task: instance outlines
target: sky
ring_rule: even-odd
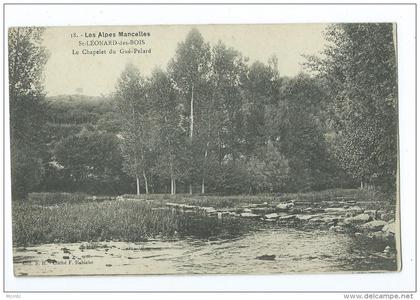
[[[229,47],[233,47],[249,59],[251,63],[257,60],[266,63],[271,56],[276,55],[278,59],[278,65],[281,76],[294,76],[302,70],[301,63],[305,61],[301,54],[311,55],[319,53],[323,49],[325,42],[322,35],[325,24],[289,24],[285,25],[202,25],[194,26],[186,25],[152,26],[56,27],[46,28],[43,44],[51,54],[45,68],[45,89],[48,96],[71,94],[82,94],[92,96],[97,96],[114,92],[117,80],[127,63],[135,64],[144,76],[148,76],[155,67],[166,69],[169,60],[174,56],[178,43],[184,40],[189,31],[194,27],[198,29],[206,42],[213,46],[220,40]],[[130,39],[134,41],[143,40],[143,45],[95,45],[88,44],[106,41],[122,42],[129,43]],[[119,37],[117,32],[139,32],[150,33],[150,36],[136,37]],[[151,49],[151,53],[120,53],[121,49],[127,50],[141,49],[146,50]],[[106,54],[97,55],[82,54],[82,51],[103,50]],[[98,37],[99,32],[115,33],[117,37]],[[108,54],[111,49],[115,50],[116,54]]]

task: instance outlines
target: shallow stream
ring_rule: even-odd
[[[308,273],[341,272],[395,271],[397,267],[395,256],[390,257],[382,253],[383,249],[375,243],[358,239],[351,235],[325,230],[306,231],[290,228],[256,230],[240,237],[226,240],[209,240],[186,239],[174,241],[161,241],[157,240],[138,243],[116,242],[103,242],[93,249],[83,249],[83,243],[47,244],[23,248],[19,247],[13,249],[15,275],[106,275],[129,274],[264,274],[304,272]]]

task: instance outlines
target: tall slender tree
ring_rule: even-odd
[[[178,100],[177,93],[174,88],[170,79],[166,73],[161,70],[155,70],[152,74],[150,81],[149,96],[153,104],[153,109],[157,119],[157,128],[158,143],[156,148],[158,157],[155,167],[155,172],[157,175],[170,176],[170,192],[173,196],[177,191],[176,184],[178,179],[184,175],[185,170],[186,156],[185,158],[188,127],[187,129],[184,124],[182,106]]]
[[[123,123],[122,134],[122,148],[124,159],[124,168],[129,175],[133,176],[136,180],[137,194],[140,194],[140,177],[143,177],[145,189],[145,193],[149,194],[148,178],[148,174],[151,168],[153,150],[156,134],[154,125],[155,121],[151,108],[147,92],[147,83],[140,74],[139,70],[133,64],[128,64],[118,80],[116,91],[117,108],[127,121]]]
[[[199,97],[205,97],[206,93],[203,93],[203,87],[208,79],[210,67],[210,61],[211,57],[209,44],[204,42],[203,38],[197,29],[192,29],[188,34],[185,41],[178,44],[175,56],[171,61],[168,68],[170,76],[174,82],[176,87],[189,105],[184,105],[189,108],[189,135],[191,146],[190,146],[192,155],[190,163],[190,172],[189,193],[192,194],[193,190],[193,172],[195,168],[194,145],[196,114],[196,107],[204,100]]]
[[[229,157],[236,160],[239,156],[239,146],[241,139],[242,117],[242,108],[241,79],[246,71],[246,67],[243,59],[240,53],[233,48],[229,48],[220,41],[212,48],[211,55],[211,76],[208,84],[210,97],[203,107],[202,129],[201,131],[203,143],[202,175],[201,192],[205,194],[205,186],[206,178],[209,172],[209,166],[216,166],[215,161],[209,161],[216,159],[220,167],[224,159]]]

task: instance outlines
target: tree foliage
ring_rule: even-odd
[[[251,193],[277,193],[316,190],[338,187],[355,187],[357,181],[390,189],[395,187],[397,156],[397,103],[396,62],[392,24],[342,24],[329,26],[326,31],[327,46],[320,57],[310,57],[307,62],[309,74],[302,73],[290,78],[281,76],[276,56],[265,62],[251,62],[238,51],[219,42],[211,46],[195,28],[179,44],[166,70],[156,69],[147,78],[132,64],[127,65],[118,80],[115,95],[96,97],[74,95],[51,97],[46,106],[42,86],[42,69],[47,56],[41,45],[42,30],[28,29],[21,31],[13,29],[9,32],[12,164],[13,193],[41,190],[79,191],[101,194],[112,194],[140,192],[175,193],[196,192],[226,194]]]
[[[122,191],[120,186],[124,186],[124,182],[127,178],[122,171],[123,158],[120,150],[118,138],[114,134],[103,132],[91,131],[84,129],[78,134],[69,136],[61,140],[56,146],[54,152],[59,171],[56,174],[63,178],[59,184],[64,191],[72,191],[77,190],[92,193],[107,193],[114,194]]]
[[[43,28],[10,28],[8,34],[9,90],[10,116],[11,167],[12,179],[12,197],[15,199],[25,197],[26,193],[35,188],[40,182],[44,171],[45,155],[45,121],[43,117],[46,106],[44,99],[43,79],[42,72],[48,57],[47,51],[42,45],[42,40]]]
[[[328,121],[334,132],[334,140],[332,148],[341,165],[353,178],[371,185],[380,185],[388,187],[395,187],[397,164],[397,140],[398,126],[397,103],[397,75],[393,25],[384,23],[376,24],[342,24],[329,26],[326,32],[326,38],[329,43],[321,57],[309,59],[309,66],[325,82],[325,90],[328,94]]]
[[[137,193],[139,193],[139,177],[143,177],[146,193],[148,193],[148,179],[153,163],[156,132],[155,122],[156,118],[151,108],[150,98],[148,96],[148,84],[135,66],[128,64],[122,74],[117,84],[116,100],[118,112],[122,115],[125,121],[122,126],[122,151],[124,158],[124,170],[130,175],[137,179]]]
[[[149,95],[153,102],[153,113],[156,117],[156,128],[157,132],[156,147],[156,154],[157,156],[156,163],[153,169],[153,173],[158,176],[167,176],[170,180],[172,194],[176,193],[176,180],[183,179],[186,173],[186,165],[188,162],[187,151],[187,130],[183,114],[183,106],[178,100],[177,93],[173,85],[171,80],[166,73],[161,70],[155,70],[150,78]]]

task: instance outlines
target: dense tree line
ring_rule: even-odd
[[[24,197],[26,193],[39,184],[42,178],[44,170],[44,163],[47,158],[45,154],[45,123],[43,118],[43,114],[46,109],[44,98],[44,93],[42,83],[42,74],[43,68],[48,58],[48,54],[45,48],[41,46],[42,40],[43,28],[10,28],[8,34],[9,89],[10,117],[10,141],[11,173],[12,193],[15,198]]]
[[[21,104],[23,110],[36,106],[45,117],[31,129],[15,129],[15,133],[43,128],[44,136],[36,140],[39,156],[38,165],[26,163],[24,158],[17,158],[12,164],[14,187],[22,193],[33,190],[55,190],[110,194],[133,193],[210,193],[227,194],[250,193],[275,193],[317,190],[335,187],[373,186],[390,190],[395,190],[397,155],[397,100],[396,63],[392,24],[342,24],[329,26],[325,33],[328,44],[321,56],[307,58],[307,71],[292,78],[282,76],[275,56],[267,62],[251,62],[238,51],[219,42],[212,46],[204,40],[198,30],[193,29],[179,45],[166,70],[156,69],[147,77],[133,65],[129,64],[118,78],[115,95],[99,98],[90,98],[74,95],[45,100],[40,84],[37,92],[29,96],[33,102]],[[19,163],[32,170],[35,180],[25,185],[21,173],[26,171]],[[13,110],[21,105],[11,98],[11,117],[20,120]],[[35,82],[45,60],[43,54],[39,54],[39,71],[33,75]],[[43,53],[38,41],[39,35],[34,35],[31,43]],[[30,154],[29,148],[22,148],[23,153]]]
[[[394,39],[393,24],[378,24],[350,24],[332,25],[328,27],[325,33],[325,37],[329,45],[320,58],[313,57],[309,58],[308,66],[324,84],[324,89],[327,94],[325,108],[328,113],[326,123],[331,131],[330,150],[347,173],[360,182],[362,186],[378,186],[394,191],[396,183],[398,144],[398,109],[396,47]]]
[[[41,191],[58,191],[112,194],[122,194],[132,189],[132,181],[122,169],[123,159],[117,134],[120,130],[121,122],[113,112],[113,99],[108,97],[91,97],[76,95],[69,96],[46,97],[47,108],[46,113],[46,130],[48,145],[48,154],[49,160],[45,167],[45,174],[37,189]]]

